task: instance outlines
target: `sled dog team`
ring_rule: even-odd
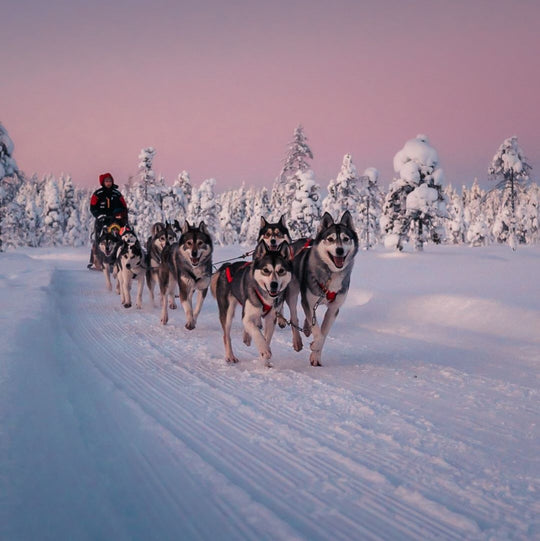
[[[283,215],[277,223],[270,223],[263,217],[252,261],[224,263],[216,272],[212,272],[213,245],[211,236],[203,221],[197,227],[186,222],[181,228],[180,223],[154,223],[144,251],[132,229],[114,224],[102,227],[96,237],[95,256],[105,275],[107,288],[112,291],[111,274],[117,279],[116,290],[124,307],[131,307],[131,288],[133,281],[137,282],[136,308],[142,308],[142,293],[145,279],[154,305],[154,287],[158,285],[161,298],[161,324],[168,323],[168,308],[176,310],[175,293],[179,290],[179,297],[186,316],[186,329],[194,329],[209,287],[217,301],[225,348],[225,359],[232,363],[239,362],[232,349],[231,328],[236,308],[241,305],[244,332],[243,341],[248,347],[253,341],[266,365],[270,367],[271,351],[270,345],[277,321],[280,327],[291,324],[293,349],[299,352],[303,347],[300,330],[308,337],[312,334],[310,361],[313,366],[320,366],[322,349],[329,332],[347,295],[355,256],[358,250],[358,239],[350,213],[346,211],[337,223],[328,212],[323,215],[315,238],[292,241]],[[297,308],[298,296],[305,316],[303,326],[299,327],[299,318]],[[321,325],[317,318],[317,307],[327,305]],[[283,303],[289,306],[290,322],[283,315]],[[194,307],[192,302],[196,291],[198,296]]]

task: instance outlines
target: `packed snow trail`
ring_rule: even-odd
[[[274,368],[269,370],[242,343],[238,319],[232,334],[241,363],[232,367],[225,363],[215,300],[208,298],[195,331],[185,331],[183,310],[172,311],[169,326],[159,325],[159,309],[150,307],[146,296],[143,311],[122,308],[118,296],[105,291],[102,275],[82,270],[85,253],[54,250],[38,259],[13,254],[0,264],[0,277],[6,283],[5,296],[26,318],[7,316],[5,357],[0,374],[2,441],[0,445],[0,539],[449,539],[530,538],[538,535],[538,387],[534,378],[540,356],[540,294],[518,289],[535,280],[540,251],[529,250],[516,262],[504,252],[469,252],[447,250],[418,256],[392,257],[385,253],[359,254],[349,301],[332,330],[321,369],[309,367],[308,352],[292,352],[289,330],[277,331],[273,342]],[[520,283],[511,294],[495,294],[507,272],[520,273]],[[474,274],[490,269],[490,285]],[[24,296],[15,302],[9,292],[15,286]]]

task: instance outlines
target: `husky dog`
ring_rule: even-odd
[[[258,236],[258,242],[264,241],[269,250],[277,250],[283,241],[286,241],[289,245],[292,243],[288,229],[285,220],[285,215],[282,215],[280,219],[277,223],[270,223],[263,217],[261,217],[260,228]]]
[[[283,304],[286,289],[293,273],[288,242],[282,242],[278,250],[269,250],[265,242],[260,241],[255,249],[253,262],[248,263],[240,262],[223,265],[212,278],[211,290],[218,303],[220,320],[224,333],[225,357],[227,362],[237,363],[239,359],[233,354],[230,332],[237,304],[242,304],[242,320],[244,328],[244,342],[249,346],[253,338],[261,357],[267,366],[270,366],[271,351],[270,344],[275,327],[277,315]],[[262,318],[265,322],[264,335],[259,324]]]
[[[180,225],[176,219],[174,224],[158,222],[153,225],[151,229],[151,236],[147,238],[146,249],[146,279],[151,301],[155,307],[154,285],[158,283],[159,268],[161,264],[163,251],[165,247],[172,245],[177,239],[177,231],[180,231]],[[169,305],[170,309],[176,309],[174,290],[170,294]]]
[[[179,241],[164,249],[163,255],[158,274],[162,304],[161,323],[165,325],[168,321],[167,302],[167,295],[172,295],[177,283],[180,289],[180,298],[187,320],[185,326],[188,330],[194,329],[210,284],[212,273],[212,263],[213,243],[209,232],[203,221],[198,227],[192,226],[186,221],[182,229],[182,233]],[[194,292],[198,290],[197,302],[194,310],[192,302]]]
[[[122,305],[126,308],[131,308],[131,284],[134,279],[138,284],[136,305],[137,309],[142,309],[142,294],[146,268],[145,261],[146,257],[134,232],[128,227],[124,227],[120,232],[120,237],[121,243],[117,249],[115,265],[115,272],[120,290]]]
[[[117,250],[120,243],[120,238],[118,233],[121,227],[114,223],[110,225],[103,224],[100,228],[96,239],[96,248],[94,256],[94,260],[97,262],[96,267],[102,269],[105,276],[107,289],[111,292],[112,286],[110,276],[115,264]]]
[[[331,215],[327,212],[323,215],[316,237],[313,241],[302,239],[294,243],[293,250],[296,255],[293,260],[293,271],[296,279],[292,282],[288,292],[288,303],[291,308],[291,320],[293,332],[293,348],[298,351],[303,347],[298,328],[298,317],[296,311],[297,298],[301,293],[301,304],[305,314],[304,333],[308,336],[313,332],[310,360],[312,366],[321,366],[321,353],[327,336],[347,295],[355,256],[358,250],[358,239],[350,212],[346,210],[339,223],[335,223]],[[320,304],[325,304],[327,308],[321,327],[317,321],[315,311]]]

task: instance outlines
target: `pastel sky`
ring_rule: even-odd
[[[344,153],[351,153],[359,171],[371,165],[380,169],[383,186],[392,178],[392,158],[408,139],[425,132],[438,152],[448,182],[469,184],[476,175],[483,180],[490,160],[504,138],[515,134],[533,165],[535,178],[540,178],[540,0],[428,0],[330,1],[312,0],[200,0],[196,1],[166,0],[3,0],[0,6],[0,118],[15,143],[15,159],[26,174],[71,172],[76,184],[93,187],[100,172],[111,171],[120,184],[137,172],[137,157],[142,146],[155,146],[157,153],[153,168],[171,183],[181,170],[189,170],[194,185],[213,176],[221,189],[242,183],[270,186],[279,169],[296,124],[302,123],[314,153],[313,170],[323,186],[338,173]]]

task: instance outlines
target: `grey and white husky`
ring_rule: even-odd
[[[106,282],[106,286],[109,291],[112,291],[111,274],[114,270],[114,266],[116,259],[116,253],[121,241],[119,235],[120,226],[116,224],[108,225],[103,224],[100,228],[96,241],[96,247],[94,256],[94,260],[97,268],[101,268],[104,274]]]
[[[120,232],[120,237],[121,243],[117,250],[115,264],[115,272],[120,291],[122,305],[126,308],[132,307],[131,298],[131,286],[133,281],[136,281],[138,285],[137,292],[136,309],[142,309],[142,295],[146,270],[145,255],[135,234],[129,227],[124,227]]]
[[[174,224],[158,222],[152,225],[150,238],[148,237],[146,245],[146,280],[152,305],[155,306],[154,287],[159,281],[159,269],[162,259],[163,250],[177,241],[177,232],[181,230],[177,220],[175,220]],[[176,309],[175,297],[173,288],[169,300],[169,308]]]
[[[244,330],[244,342],[249,346],[252,339],[266,365],[270,366],[271,351],[270,345],[275,327],[277,315],[281,310],[286,290],[292,275],[292,267],[288,242],[283,242],[277,250],[269,250],[262,240],[255,249],[253,261],[248,263],[242,262],[223,265],[212,278],[211,290],[218,303],[220,321],[223,329],[226,361],[236,363],[238,359],[233,352],[230,333],[236,307],[239,303],[242,307],[242,319]],[[265,322],[264,334],[260,329],[260,320]]]
[[[285,215],[282,215],[279,221],[275,223],[270,223],[263,217],[261,217],[260,226],[258,237],[258,242],[264,241],[269,250],[276,250],[284,240],[291,245],[291,240],[289,231],[286,225]]]
[[[308,336],[313,332],[310,360],[312,366],[320,366],[323,346],[330,330],[348,293],[350,278],[358,248],[358,237],[355,230],[351,214],[347,210],[339,222],[335,222],[328,212],[323,215],[314,241],[301,239],[293,244],[294,257],[293,262],[294,279],[289,287],[287,301],[291,309],[291,320],[293,332],[293,348],[298,351],[302,348],[302,342],[298,329],[298,317],[296,312],[297,296],[301,294],[301,304],[305,314],[304,333]],[[315,311],[321,303],[327,306],[322,325],[318,323]]]
[[[192,226],[186,221],[182,229],[182,233],[179,241],[164,249],[158,275],[162,303],[161,324],[168,323],[167,296],[172,296],[177,283],[180,290],[180,300],[186,316],[186,329],[191,330],[195,328],[198,316],[200,312],[209,287],[212,274],[212,263],[213,245],[211,236],[204,222],[200,223],[198,227]],[[196,306],[193,310],[193,296],[196,290],[198,292]]]

